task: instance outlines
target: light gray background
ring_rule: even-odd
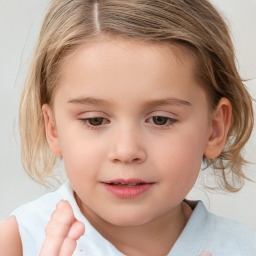
[[[28,66],[44,14],[46,10],[49,0],[0,0],[0,220],[8,216],[11,211],[23,203],[36,198],[48,190],[34,182],[25,174],[22,168],[20,158],[20,145],[18,129],[18,105],[21,88]],[[232,29],[233,37],[235,43],[240,72],[243,78],[250,79],[256,77],[256,0],[211,0],[222,12],[227,19]],[[191,199],[201,199],[211,211],[220,215],[241,221],[256,229],[256,183],[252,183],[246,182],[245,186],[242,191],[236,194],[229,194],[214,192],[210,192],[203,188],[200,181],[188,196]],[[249,161],[256,162],[256,139],[254,134],[244,151]],[[256,98],[256,78],[246,83],[253,97]],[[248,175],[256,180],[256,163],[250,165],[245,169]],[[205,175],[201,178],[209,177],[209,175]]]

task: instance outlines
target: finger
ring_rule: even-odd
[[[80,221],[76,220],[72,225],[72,226],[67,237],[68,238],[75,240],[79,239],[84,233],[85,231],[85,225]]]
[[[44,242],[40,253],[40,256],[59,256],[59,253],[61,249],[64,239],[62,238],[53,238],[47,237]]]
[[[60,251],[60,254],[57,256],[72,256],[76,248],[77,243],[76,240],[70,239],[71,238],[66,238]]]
[[[70,205],[67,201],[60,201],[57,206],[55,211],[52,214],[50,222],[47,224],[46,229],[46,236],[52,236],[50,237],[56,236],[65,237],[67,236],[72,225],[76,220],[72,209]]]
[[[70,230],[68,235],[64,241],[60,252],[60,256],[68,256],[72,255],[76,248],[77,242],[76,244],[76,240],[80,238],[84,233],[85,231],[85,227],[83,223],[79,221],[75,221],[72,226]]]
[[[199,255],[202,256],[211,256],[213,255],[209,252],[203,252]]]
[[[46,235],[44,243],[41,251],[40,256],[58,256],[65,238],[68,236],[70,229],[72,225],[76,220],[74,216],[73,211],[69,203],[65,201],[62,201],[57,205],[56,209],[52,214],[50,222],[47,224],[46,229]]]

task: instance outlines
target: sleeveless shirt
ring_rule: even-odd
[[[242,224],[213,214],[207,211],[203,203],[199,200],[188,222],[180,236],[167,256],[188,256],[211,255],[203,252],[210,252],[212,256],[256,256],[256,232]],[[22,242],[23,252],[23,256],[35,256],[39,255],[45,236],[45,228],[51,217],[52,212],[55,210],[56,206],[60,200],[66,200],[71,204],[76,218],[84,223],[86,228],[85,234],[77,240],[77,248],[72,256],[125,256],[117,248],[103,237],[88,221],[81,212],[74,197],[74,193],[68,182],[54,192],[48,193],[36,200],[23,205],[10,214],[16,217]]]

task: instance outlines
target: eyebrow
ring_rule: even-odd
[[[147,107],[151,107],[158,106],[166,105],[183,106],[192,106],[192,104],[190,102],[183,100],[175,98],[166,98],[162,99],[159,99],[147,101],[144,105]],[[110,105],[109,101],[102,99],[91,97],[78,97],[80,98],[76,98],[70,99],[69,98],[68,103],[78,104],[85,105]]]
[[[78,97],[80,98],[76,98],[68,100],[68,103],[78,104],[87,105],[109,105],[108,101],[104,100],[105,99],[101,99],[90,97]]]
[[[192,106],[192,104],[190,102],[183,100],[175,98],[163,98],[165,99],[153,100],[149,101],[144,104],[148,107],[157,106],[167,105],[180,106]]]

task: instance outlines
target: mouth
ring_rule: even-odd
[[[123,187],[132,187],[146,184],[148,183],[139,182],[133,183],[128,183],[114,182],[109,182],[111,183],[106,183],[109,185]]]
[[[151,182],[135,179],[123,180],[125,179],[117,179],[119,180],[114,180],[103,182],[102,183],[108,192],[109,192],[113,195],[119,198],[126,199],[131,199],[139,196],[142,194],[146,193],[155,183],[156,182]]]
[[[147,184],[151,184],[155,182],[150,182],[138,179],[115,179],[117,180],[112,180],[104,182],[103,183],[110,185],[116,186],[127,187],[125,186],[131,187]]]

